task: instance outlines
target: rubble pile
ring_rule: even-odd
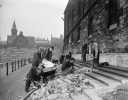
[[[78,69],[75,73],[82,74],[91,72],[91,70],[87,68],[82,68]]]
[[[42,86],[41,89],[38,90],[31,94],[30,98],[32,99],[30,100],[57,100],[58,98],[67,99],[74,95],[78,95],[83,93],[83,90],[87,89],[92,88],[90,84],[89,86],[89,80],[87,79],[83,79],[83,77],[79,74],[75,75],[73,74],[69,74],[71,75],[64,76],[58,79],[51,81],[49,81],[48,85],[45,87]]]
[[[128,100],[128,84],[124,84],[122,85],[116,86],[116,87],[112,89],[108,89],[110,90],[106,92],[101,92],[103,93],[98,96],[100,97],[104,100]]]

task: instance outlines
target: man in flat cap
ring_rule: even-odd
[[[43,58],[42,59],[42,55],[44,52],[44,48],[43,47],[39,47],[39,48],[35,53],[34,51],[32,62],[32,67],[38,67],[40,63],[41,63]]]
[[[74,70],[74,62],[75,60],[72,56],[70,59],[66,59],[63,63],[61,68],[62,74],[65,74],[70,72]]]
[[[43,55],[42,54],[43,58],[44,59],[45,59],[49,61],[51,61],[52,56],[52,52],[54,49],[54,47],[52,45],[50,48],[46,49]]]
[[[41,76],[44,77],[42,75],[43,71],[43,67],[41,66],[37,66],[39,67],[32,67],[28,73],[27,72],[26,80],[25,91],[28,92],[29,92],[29,88],[32,82],[33,82],[34,85],[39,88],[42,86],[39,85],[40,79],[41,81]]]

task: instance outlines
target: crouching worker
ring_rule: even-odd
[[[61,70],[62,70],[62,74],[64,75],[68,73],[72,73],[74,69],[74,63],[75,59],[73,57],[69,59],[68,59],[63,62]]]
[[[26,80],[25,91],[28,92],[29,92],[29,88],[32,82],[33,82],[34,86],[38,87],[38,88],[42,87],[39,85],[39,81],[40,82],[43,71],[43,67],[41,66],[37,66],[39,67],[32,67],[28,73],[26,77],[27,79]]]
[[[65,56],[63,53],[59,58],[59,63],[62,64],[64,62]]]

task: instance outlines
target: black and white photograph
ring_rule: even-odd
[[[128,100],[128,0],[0,0],[0,100]]]

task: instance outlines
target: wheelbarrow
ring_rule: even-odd
[[[51,67],[47,68],[44,68],[43,72],[43,76],[47,77],[49,81],[50,80],[55,78],[54,77],[61,75],[61,72],[60,74],[56,74],[56,72],[57,68],[55,67]],[[34,92],[40,88],[36,88],[38,89],[34,89],[32,90],[28,93],[26,95],[22,100],[31,100],[30,97],[30,95]]]

